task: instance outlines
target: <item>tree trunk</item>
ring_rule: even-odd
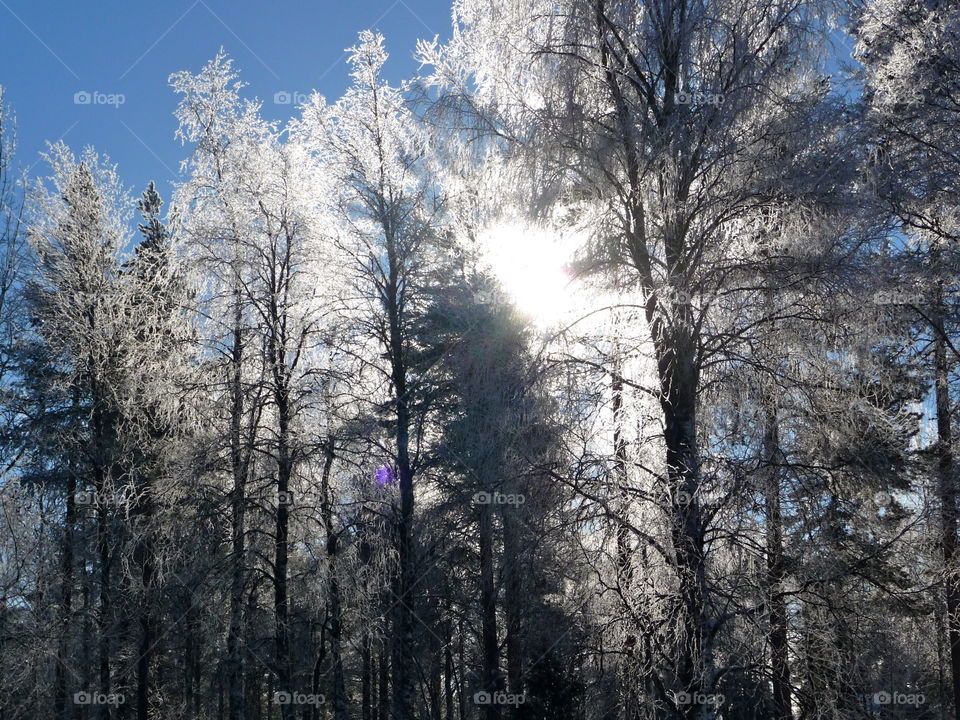
[[[361,636],[361,720],[373,720],[372,687],[371,646],[370,633],[363,629]]]
[[[93,594],[94,574],[86,569],[86,563],[79,563],[80,579],[82,590],[82,604],[79,615],[82,619],[82,631],[80,657],[93,659],[95,651],[93,645],[93,622],[94,606]],[[85,662],[80,665],[81,679],[81,686],[87,693],[93,688],[94,680],[94,662]],[[86,707],[81,707],[74,715],[78,714],[85,719],[89,716],[85,713]]]
[[[787,611],[783,595],[786,572],[783,549],[783,521],[781,510],[779,466],[782,458],[779,445],[778,421],[775,400],[770,398],[765,420],[764,447],[763,452],[768,471],[764,488],[765,493],[767,569],[767,588],[770,618],[769,642],[771,655],[771,671],[775,720],[792,720],[791,689],[789,662]]]
[[[379,720],[391,720],[391,709],[390,702],[391,698],[389,684],[389,663],[387,653],[385,648],[381,647],[378,657],[377,667],[378,669],[378,708]]]
[[[143,535],[138,542],[137,553],[141,570],[143,597],[139,616],[140,642],[137,663],[137,687],[136,692],[137,720],[149,720],[150,673],[155,637],[153,618],[154,588],[154,545],[152,540],[154,508],[153,487],[148,477],[142,490],[140,519],[142,527],[140,531]]]
[[[503,527],[503,556],[505,633],[507,682],[510,694],[523,694],[523,626],[522,622],[523,608],[523,568],[521,540],[519,536],[522,520],[516,516],[521,512],[519,506],[505,505],[501,508]],[[517,705],[514,709],[514,716],[519,712],[521,706]]]
[[[626,518],[630,506],[627,447],[623,432],[623,383],[619,355],[615,358],[612,379],[612,403],[615,476],[618,486],[616,495],[620,498],[620,513],[625,517],[617,524],[616,533],[617,561],[617,584],[621,597],[629,598],[632,592],[633,572],[630,532]],[[621,710],[620,717],[624,720],[634,720],[638,713],[638,679],[636,669],[636,633],[627,632],[622,647],[622,661],[620,671],[620,694]]]
[[[452,623],[448,622],[445,635],[444,656],[444,684],[445,706],[445,720],[454,720],[453,663],[452,644],[453,640],[452,633]]]
[[[344,674],[342,662],[342,614],[339,583],[337,573],[338,536],[333,526],[333,507],[329,484],[331,468],[335,457],[332,439],[328,439],[325,460],[321,480],[321,512],[326,535],[326,549],[328,569],[328,613],[330,620],[330,656],[332,673],[333,711],[335,720],[347,720],[347,705]]]
[[[434,645],[431,655],[430,667],[426,684],[429,701],[430,715],[430,720],[442,720],[442,664],[441,649]]]
[[[108,511],[103,496],[104,483],[98,483],[97,518],[97,550],[100,567],[99,588],[99,605],[97,619],[99,691],[104,695],[111,694],[111,652],[112,654],[110,621],[111,605],[111,567],[110,546],[108,538]],[[104,720],[108,720],[111,713],[109,704],[105,703],[99,706],[99,716]]]
[[[195,696],[195,688],[193,680],[197,666],[197,642],[195,634],[190,631],[192,622],[191,617],[192,612],[188,606],[186,622],[188,630],[185,641],[184,650],[183,672],[182,679],[184,702],[187,719],[196,717],[197,698]],[[187,596],[187,603],[191,602],[191,596]]]
[[[666,459],[670,498],[668,506],[679,589],[678,647],[675,671],[678,689],[692,700],[678,708],[681,716],[693,720],[705,711],[701,698],[711,690],[708,622],[706,615],[706,599],[707,595],[703,521],[698,492],[700,480],[696,422],[696,403],[698,376],[695,365],[693,337],[687,332],[675,331],[666,337],[654,334],[658,352]]]
[[[465,641],[463,618],[461,617],[458,624],[458,652],[457,675],[457,689],[459,713],[459,720],[464,720],[467,714],[466,709],[466,695],[464,685],[466,674]]]
[[[479,527],[481,625],[481,641],[482,681],[481,690],[485,692],[490,702],[480,707],[481,716],[489,720],[496,720],[500,717],[499,706],[492,702],[492,694],[500,690],[499,650],[496,621],[496,593],[493,557],[494,552],[493,521],[494,507],[492,503],[479,505],[480,520]]]
[[[241,649],[244,614],[243,598],[245,583],[245,537],[246,481],[247,472],[243,442],[244,393],[242,383],[242,368],[244,349],[242,333],[242,308],[239,289],[235,294],[233,338],[231,353],[230,461],[233,480],[231,503],[232,563],[230,597],[230,618],[227,639],[227,675],[229,720],[245,720],[244,676]]]
[[[400,494],[400,509],[396,529],[398,561],[394,618],[394,646],[392,670],[393,698],[393,720],[414,720],[414,697],[413,606],[414,564],[412,529],[414,503],[412,466],[409,451],[410,426],[411,422],[407,381],[407,363],[404,338],[404,323],[401,314],[401,281],[396,241],[392,236],[389,221],[385,221],[389,270],[389,278],[384,299],[389,327],[388,348],[395,401],[395,422],[394,426]]]
[[[109,506],[114,500],[111,480],[113,461],[115,421],[105,405],[105,395],[98,381],[92,379],[90,391],[93,405],[91,413],[91,445],[93,485],[95,495],[93,499],[96,509],[96,550],[99,567],[99,604],[97,616],[99,692],[106,696],[112,693],[112,687],[111,568],[110,517]],[[111,705],[104,703],[98,707],[98,716],[104,720],[108,720],[111,715]],[[88,366],[92,368],[94,364],[92,359]]]
[[[140,643],[137,664],[137,720],[148,720],[149,716],[150,678],[150,669],[155,638],[152,610],[150,606],[153,597],[149,595],[145,599],[139,618],[140,632]],[[143,567],[143,580],[145,588],[152,587],[153,569],[151,563]]]
[[[281,388],[276,393],[279,425],[278,438],[277,504],[275,534],[274,589],[275,636],[275,659],[278,691],[289,694],[293,692],[289,649],[288,606],[287,591],[289,514],[288,505],[290,481],[292,470],[289,442],[289,406],[286,388]],[[286,720],[294,720],[295,706],[289,702],[280,704],[281,716]]]
[[[321,682],[323,675],[323,669],[326,659],[327,654],[326,629],[329,619],[329,607],[325,614],[324,620],[321,626],[318,651],[313,666],[313,670],[311,676],[311,690],[313,694],[317,695],[321,694]],[[316,720],[322,716],[326,718],[326,708],[321,709],[319,706],[312,706],[307,714],[312,720]]]
[[[54,717],[58,720],[64,720],[74,715],[72,708],[72,699],[69,694],[66,675],[69,651],[70,624],[73,610],[72,604],[74,577],[74,531],[76,523],[76,504],[77,480],[72,464],[67,480],[66,497],[66,508],[62,549],[61,580],[61,599],[57,659],[55,675],[54,704]]]
[[[949,392],[949,374],[951,369],[947,354],[946,333],[942,317],[937,317],[935,329],[935,386],[938,440],[937,447],[939,487],[941,506],[941,523],[948,638],[949,642],[954,709],[955,713],[960,714],[960,574],[957,567],[957,496],[952,445],[952,422]]]

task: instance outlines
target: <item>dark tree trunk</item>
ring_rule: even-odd
[[[698,491],[700,479],[696,421],[696,405],[698,378],[695,362],[693,338],[685,331],[662,335],[662,323],[654,335],[657,340],[667,470],[670,497],[668,504],[679,591],[679,610],[675,673],[680,692],[687,693],[692,701],[678,708],[681,716],[693,720],[702,714],[705,706],[698,700],[711,691],[708,619],[706,615],[706,575],[703,520]]]
[[[957,494],[952,444],[952,423],[949,384],[950,365],[947,354],[946,333],[942,317],[938,317],[934,328],[935,336],[935,392],[936,400],[938,441],[937,445],[939,492],[941,504],[941,524],[948,639],[949,645],[954,708],[955,713],[960,717],[960,574],[957,567]]]
[[[289,646],[288,607],[287,589],[289,516],[288,503],[292,464],[289,445],[289,407],[286,389],[276,392],[279,421],[278,443],[277,504],[275,532],[274,589],[275,637],[275,660],[278,692],[293,693]],[[283,720],[293,720],[295,709],[293,703],[281,703],[280,710]]]
[[[79,563],[80,583],[82,590],[82,602],[79,615],[82,619],[80,650],[80,657],[93,659],[95,652],[93,638],[93,616],[95,612],[93,594],[94,574],[87,571],[85,562]],[[88,692],[94,685],[95,662],[85,662],[80,665],[81,687]],[[89,715],[87,706],[77,706],[73,714],[87,720]]]
[[[111,695],[111,659],[111,557],[108,536],[108,511],[102,496],[105,485],[98,482],[98,493],[99,497],[97,507],[97,550],[100,567],[99,588],[99,605],[97,617],[99,691],[104,695]],[[106,720],[111,716],[110,705],[106,703],[100,705],[98,715]]]
[[[153,615],[154,595],[154,573],[155,569],[154,546],[152,537],[154,508],[153,487],[148,478],[142,490],[140,519],[142,536],[138,543],[137,552],[141,569],[143,596],[139,617],[140,640],[137,663],[137,676],[136,703],[138,720],[149,720],[150,674],[155,638]]]
[[[493,556],[494,552],[493,520],[494,506],[490,503],[479,505],[479,529],[481,628],[482,689],[489,696],[501,689],[499,662],[499,649],[496,619],[496,593]],[[491,701],[479,708],[482,716],[488,720],[496,720],[500,717],[499,706]]]
[[[275,659],[278,691],[290,695],[295,689],[292,684],[293,670],[291,665],[288,589],[289,538],[289,513],[293,498],[290,490],[294,466],[294,449],[292,445],[291,427],[294,411],[291,399],[292,370],[287,361],[288,342],[285,300],[289,294],[290,264],[290,245],[289,241],[280,247],[275,239],[270,248],[268,309],[267,348],[272,379],[272,392],[277,415],[277,507],[275,520],[274,588],[275,638]],[[279,709],[284,720],[294,720],[295,706],[291,703],[282,703]]]
[[[346,691],[342,655],[342,611],[339,584],[335,579],[330,582],[328,601],[330,605],[331,622],[330,631],[330,644],[333,696],[333,711],[335,720],[347,720],[348,716]]]
[[[193,681],[198,663],[197,658],[197,640],[194,633],[188,630],[185,640],[182,681],[186,713],[188,718],[194,718],[198,700],[195,696],[196,689]],[[190,630],[190,609],[187,610],[187,626]],[[188,595],[187,602],[192,600]]]
[[[140,641],[137,664],[137,720],[148,720],[149,716],[150,680],[150,672],[155,636],[150,595],[145,599],[143,608],[140,613],[139,621],[140,629]],[[153,570],[151,562],[143,568],[143,579],[145,587],[152,587]]]
[[[373,720],[372,687],[371,644],[369,632],[364,630],[361,635],[361,720]]]
[[[385,648],[381,647],[378,657],[377,667],[378,671],[378,710],[379,720],[390,720],[391,716],[391,707],[390,703],[391,699],[389,684],[389,663],[387,653]]]
[[[617,586],[622,597],[628,598],[632,592],[633,578],[633,565],[630,532],[626,518],[630,505],[627,445],[623,432],[623,379],[621,375],[620,361],[618,356],[613,364],[612,387],[613,442],[614,449],[615,475],[618,486],[616,495],[622,499],[619,511],[625,517],[617,524],[616,533],[617,561],[616,565]],[[622,650],[622,662],[620,670],[620,717],[624,720],[634,720],[638,713],[638,679],[636,669],[636,633],[628,632],[624,639]]]
[[[242,332],[242,309],[239,290],[235,296],[233,336],[231,354],[230,462],[233,479],[231,503],[232,563],[230,595],[230,616],[227,640],[227,679],[229,720],[245,720],[245,696],[243,684],[244,672],[241,651],[244,618],[245,560],[245,524],[247,468],[245,458],[243,431],[243,421],[245,409],[242,370],[244,347]]]
[[[66,507],[62,548],[61,581],[61,598],[57,658],[55,674],[54,705],[54,717],[58,720],[65,720],[74,715],[66,677],[69,652],[70,627],[73,609],[74,561],[74,531],[76,524],[76,503],[77,479],[72,465],[67,479],[66,498]]]
[[[98,653],[97,657],[99,692],[106,696],[112,693],[112,566],[109,505],[113,502],[112,471],[116,424],[114,416],[107,408],[104,394],[98,382],[92,381],[91,386],[91,396],[93,405],[91,413],[91,447],[94,500],[96,511],[96,550],[99,567],[98,610],[97,617]],[[103,703],[97,708],[99,717],[106,720],[111,716],[111,704]],[[89,367],[95,367],[92,360]]]
[[[458,626],[458,652],[457,675],[457,690],[459,714],[459,719],[462,720],[467,717],[466,704],[466,696],[465,687],[466,669],[465,638],[463,620],[461,617]]]
[[[523,592],[523,574],[524,564],[522,556],[523,550],[520,535],[521,519],[517,517],[521,510],[519,506],[503,505],[502,510],[504,563],[503,561],[505,634],[507,682],[510,694],[523,694],[523,609],[524,605]],[[514,709],[514,715],[519,713],[521,706],[517,705]]]
[[[433,646],[434,651],[431,654],[430,668],[426,684],[429,701],[430,715],[430,720],[442,720],[442,666],[441,651],[437,646]]]
[[[332,706],[335,720],[347,720],[347,702],[342,657],[342,613],[339,583],[337,573],[338,536],[333,524],[333,506],[329,485],[331,468],[335,457],[332,438],[327,444],[325,460],[321,480],[321,513],[326,535],[326,549],[328,569],[328,613],[330,625],[330,657],[332,676],[333,701]]]
[[[313,666],[313,670],[311,676],[311,686],[313,694],[318,695],[322,693],[322,685],[323,671],[327,655],[327,649],[326,630],[329,620],[329,607],[322,622],[317,654]],[[326,717],[326,708],[322,709],[317,706],[311,706],[309,713],[309,717],[316,720],[322,716]]]
[[[783,594],[786,572],[783,548],[783,520],[781,510],[780,466],[782,457],[780,451],[778,421],[775,400],[771,397],[765,420],[764,447],[765,463],[768,471],[765,480],[766,540],[767,560],[767,589],[770,619],[769,640],[771,659],[771,672],[775,720],[792,720],[791,687],[788,640],[787,609]]]
[[[446,627],[444,651],[444,684],[445,706],[445,720],[454,720],[454,699],[453,684],[454,680],[453,676],[454,670],[452,648],[453,639],[452,632],[452,623],[448,622]]]
[[[389,277],[383,298],[388,322],[388,350],[395,405],[394,428],[400,496],[400,506],[396,526],[398,565],[394,603],[394,647],[392,664],[393,720],[414,720],[414,672],[413,629],[414,598],[412,592],[415,579],[412,528],[414,507],[413,472],[409,449],[411,420],[410,401],[408,390],[408,372],[404,333],[405,325],[402,308],[402,282],[397,242],[392,233],[390,219],[384,219],[389,269]]]
[[[656,231],[662,240],[663,258],[653,258],[657,242],[647,235],[652,230],[647,213],[641,158],[645,151],[638,146],[636,126],[623,90],[622,48],[610,39],[610,20],[606,0],[598,0],[593,4],[600,54],[600,65],[615,115],[616,131],[625,159],[625,179],[630,193],[625,206],[624,261],[635,270],[646,296],[645,313],[656,358],[666,457],[667,481],[665,509],[670,521],[674,556],[673,563],[678,585],[678,607],[673,654],[674,691],[695,699],[678,707],[668,693],[661,698],[681,716],[693,720],[707,710],[698,699],[713,686],[710,624],[707,615],[707,593],[703,512],[699,495],[700,476],[697,422],[699,326],[683,293],[690,290],[697,256],[686,247],[687,225],[681,209],[687,202],[691,179],[685,178],[678,183],[662,182],[658,200],[670,208],[666,222]],[[682,80],[682,43],[673,27],[664,30],[662,58],[664,110],[657,121],[660,126],[673,122],[675,96]],[[682,3],[677,21],[683,25],[686,8]],[[670,298],[670,290],[682,292]]]

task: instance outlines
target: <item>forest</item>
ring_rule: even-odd
[[[824,720],[957,717],[960,709],[960,564],[957,467],[960,331],[960,5],[954,0],[454,0],[450,36],[391,51],[415,55],[420,71],[402,83],[387,82],[389,34],[364,29],[349,49],[342,97],[308,96],[287,124],[267,120],[226,51],[167,79],[183,162],[168,198],[157,183],[129,189],[104,149],[52,143],[32,176],[15,150],[15,107],[0,94],[0,711],[3,720]]]

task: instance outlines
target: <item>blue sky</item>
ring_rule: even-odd
[[[149,179],[156,179],[166,199],[185,150],[174,138],[176,97],[166,83],[170,73],[185,69],[196,71],[222,46],[234,59],[249,96],[262,98],[265,118],[284,120],[295,113],[295,105],[282,102],[315,89],[335,99],[349,83],[343,49],[355,43],[358,31],[372,27],[385,33],[390,58],[386,76],[395,83],[416,71],[412,55],[417,38],[449,37],[450,0],[166,0],[158,3],[139,0],[94,0],[82,3],[59,0],[0,0],[0,83],[7,88],[7,100],[17,119],[17,163],[35,175],[47,172],[43,162],[37,162],[47,140],[62,139],[76,151],[89,144],[112,157],[125,183],[138,195]]]

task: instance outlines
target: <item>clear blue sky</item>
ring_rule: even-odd
[[[384,33],[390,55],[386,76],[395,83],[416,71],[412,55],[417,39],[450,36],[450,0],[165,0],[150,2],[139,0],[0,0],[0,83],[6,87],[8,103],[16,115],[18,140],[17,163],[34,174],[46,174],[45,162],[37,162],[47,140],[62,139],[76,151],[89,144],[112,157],[125,183],[138,195],[149,179],[156,179],[166,199],[185,150],[174,138],[176,97],[167,84],[168,75],[182,69],[196,71],[222,47],[233,57],[249,96],[261,97],[266,118],[285,120],[295,113],[295,105],[274,103],[276,93],[307,93],[314,89],[334,99],[344,91],[348,81],[343,49],[355,43],[358,31],[372,27]],[[124,104],[106,104],[119,93],[124,96]]]

